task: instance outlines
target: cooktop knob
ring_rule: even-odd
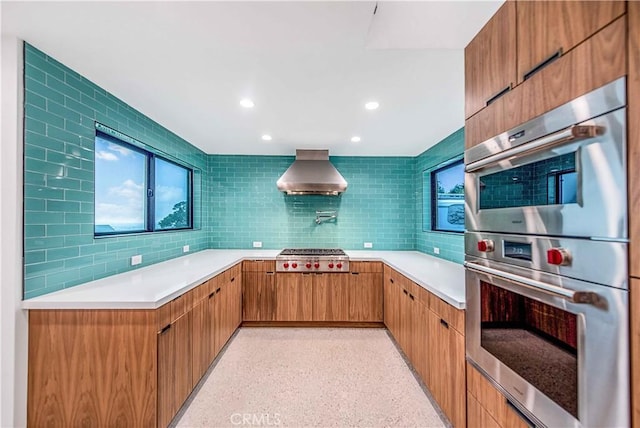
[[[556,265],[563,266],[569,265],[571,262],[571,256],[570,252],[566,249],[558,247],[559,248],[552,248],[547,251],[547,262],[552,265]]]
[[[315,263],[314,266],[317,270],[320,266],[320,264],[319,263]]]
[[[343,268],[342,267],[342,264],[340,263],[339,263],[335,266],[339,269]]]
[[[297,268],[298,264],[297,266],[297,263],[293,263],[292,266],[292,268]]]
[[[283,266],[285,268],[289,268],[289,263],[284,263]]]
[[[493,252],[495,247],[494,245],[494,241],[489,239],[484,239],[477,242],[477,247],[478,251],[483,252]]]
[[[334,264],[333,263],[329,263],[328,266],[329,268],[333,268],[334,266]]]
[[[311,263],[307,263],[306,266],[307,268],[311,268],[312,264],[311,266]]]

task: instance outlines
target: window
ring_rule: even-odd
[[[431,185],[431,229],[436,231],[459,232],[464,232],[465,226],[464,203],[464,164],[462,159],[455,161],[435,170],[430,173]]]
[[[94,234],[98,236],[182,229],[192,229],[192,184],[193,170],[97,130],[95,141],[95,219]]]

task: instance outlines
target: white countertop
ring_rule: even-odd
[[[27,309],[155,309],[222,272],[244,259],[274,259],[280,250],[206,250],[166,261],[135,270],[111,276],[23,301],[22,308]],[[464,267],[461,265],[414,251],[358,251],[346,250],[351,260],[378,260],[386,263],[415,282],[457,308],[463,309],[465,305]]]

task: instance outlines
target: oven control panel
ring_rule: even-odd
[[[582,280],[609,285],[619,288],[628,288],[627,269],[628,243],[573,238],[475,232],[465,232],[465,253],[467,257],[475,258],[504,263]],[[597,268],[601,266],[607,268]]]

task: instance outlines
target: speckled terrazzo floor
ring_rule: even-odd
[[[446,427],[384,329],[280,328],[241,328],[207,377],[174,421],[176,427],[218,427],[261,426],[298,427]]]

